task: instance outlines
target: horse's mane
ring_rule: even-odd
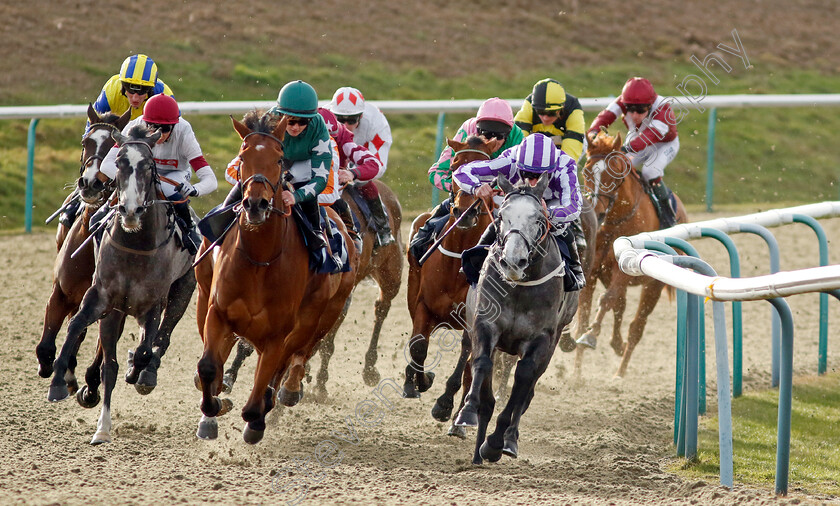
[[[605,154],[611,152],[615,137],[608,135],[605,131],[600,131],[591,143],[588,146],[587,155]]]
[[[476,149],[483,146],[484,142],[482,138],[478,136],[474,135],[470,135],[465,141],[469,149]]]
[[[251,131],[256,132],[269,134],[273,132],[280,117],[277,115],[269,113],[259,109],[253,109],[245,114],[242,121]]]
[[[109,112],[102,114],[99,118],[101,123],[114,124],[115,124],[120,117],[120,116],[111,112]]]
[[[151,134],[151,130],[143,123],[137,123],[128,131],[126,136],[133,139],[143,139]]]

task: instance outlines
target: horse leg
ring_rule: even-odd
[[[253,346],[243,339],[238,339],[237,351],[233,361],[230,366],[224,374],[222,384],[222,391],[225,393],[230,393],[238,377],[238,373],[246,358],[253,354],[254,350]]]
[[[263,437],[266,425],[264,420],[268,409],[273,408],[273,389],[269,389],[269,384],[277,373],[285,368],[288,356],[284,349],[276,345],[262,351],[258,357],[253,388],[245,405],[242,410],[242,418],[247,423],[243,431],[243,438],[246,443],[257,444]]]
[[[515,356],[505,353],[501,355],[497,354],[497,360],[494,360],[494,369],[495,379],[497,382],[497,389],[495,397],[498,402],[505,402],[508,398],[508,389],[507,387],[511,371],[518,360]]]
[[[93,287],[86,292],[79,310],[70,321],[68,325],[67,337],[58,356],[53,365],[53,376],[47,397],[49,401],[54,402],[67,398],[69,394],[65,377],[70,362],[70,358],[78,348],[78,340],[89,325],[99,319],[106,309],[106,303],[97,289]]]
[[[464,369],[462,380],[462,393],[457,412],[460,413],[466,403],[467,396],[472,384],[472,366],[470,358],[468,357],[466,366]],[[446,435],[457,437],[461,439],[466,439],[466,427],[456,425],[454,419]]]
[[[76,347],[74,351],[71,355],[68,362],[68,368],[65,374],[65,382],[67,383],[68,391],[71,395],[76,393],[79,387],[75,372],[77,365],[77,356],[81,345],[86,337],[87,329],[84,329],[78,338]]]
[[[85,385],[80,388],[76,393],[77,402],[84,408],[94,408],[101,400],[98,389],[101,382],[101,368],[103,361],[103,351],[100,340],[97,338],[97,345],[94,359],[90,366],[86,369],[85,378]],[[120,328],[120,335],[122,332],[122,328]],[[123,321],[126,319],[123,314]]]
[[[629,328],[627,345],[625,348],[621,363],[614,377],[623,378],[626,372],[627,366],[633,351],[641,339],[647,320],[649,316],[655,307],[661,295],[663,285],[659,282],[650,282],[643,285],[638,310]]]
[[[277,394],[277,400],[285,406],[291,407],[297,404],[303,398],[303,386],[302,381],[305,374],[305,366],[307,359],[307,354],[300,352],[296,352],[290,357],[290,361],[285,380],[282,385]]]
[[[101,380],[104,385],[103,403],[96,431],[90,443],[92,445],[111,442],[111,398],[116,381],[119,367],[116,355],[116,350],[122,323],[125,318],[125,314],[118,311],[112,311],[100,322],[100,333],[99,346],[102,352]]]
[[[434,372],[424,372],[424,363],[427,356],[429,339],[434,323],[425,304],[419,303],[416,308],[414,316],[413,336],[409,342],[409,348],[411,360],[405,368],[404,398],[419,398],[421,392],[427,391],[431,387],[434,377]]]
[[[624,353],[625,345],[621,333],[624,312],[626,308],[626,287],[622,294],[614,299],[613,310],[614,321],[612,337],[610,343],[611,347],[618,356],[620,356]]]
[[[139,373],[135,388],[141,395],[148,395],[157,386],[157,373],[162,358],[165,354],[170,344],[171,335],[175,327],[183,316],[191,300],[196,284],[196,280],[193,269],[188,269],[185,274],[174,282],[170,287],[163,317],[153,343],[153,352],[149,364]]]
[[[226,321],[219,316],[215,309],[212,305],[207,311],[207,320],[204,325],[205,334],[204,339],[204,351],[197,365],[197,371],[201,386],[202,396],[200,408],[202,412],[202,417],[196,435],[199,439],[215,439],[218,434],[217,418],[231,409],[233,405],[230,399],[220,399],[216,396],[221,391],[222,369],[233,345],[232,332]]]
[[[487,427],[492,416],[495,406],[495,399],[493,395],[492,380],[492,360],[489,368],[481,383],[480,392],[480,403],[478,411],[478,426],[472,464],[477,465],[482,465],[484,456],[481,451],[485,438]],[[487,459],[494,463],[498,458],[493,459],[492,456]]]
[[[134,385],[137,383],[140,373],[146,366],[150,364],[153,356],[152,343],[153,345],[161,320],[162,304],[158,303],[143,315],[137,319],[142,328],[142,338],[140,343],[134,352],[125,376],[125,381],[130,384]],[[137,389],[139,393],[143,394],[144,389]],[[148,394],[151,390],[144,392]]]
[[[57,280],[53,285],[53,291],[47,303],[44,318],[44,326],[42,336],[35,350],[39,365],[38,368],[38,374],[43,378],[47,378],[51,376],[53,372],[53,363],[55,359],[56,351],[56,346],[55,341],[64,320],[67,316],[71,314],[74,308],[58,285]]]
[[[432,417],[437,420],[443,422],[449,420],[454,406],[454,395],[460,389],[467,361],[469,357],[471,344],[469,335],[467,329],[462,332],[461,347],[461,351],[455,368],[451,376],[447,379],[444,393],[437,400],[431,411]]]
[[[608,291],[599,297],[598,308],[594,321],[589,326],[586,331],[576,342],[592,349],[595,349],[603,320],[609,308],[608,305]]]
[[[363,378],[366,385],[374,387],[379,384],[381,377],[375,366],[378,358],[378,343],[382,327],[392,305],[392,301],[398,294],[402,269],[402,261],[398,253],[393,253],[390,257],[391,261],[385,262],[374,276],[380,288],[379,297],[375,303],[375,319],[370,344],[365,356],[365,364],[363,372]]]
[[[336,322],[332,328],[320,343],[318,349],[321,360],[319,371],[316,377],[316,384],[314,387],[314,394],[316,399],[324,401],[327,397],[326,384],[329,378],[328,366],[335,349],[334,341],[338,331],[346,316],[351,302],[351,297],[348,297]]]

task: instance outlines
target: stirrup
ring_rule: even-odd
[[[377,231],[375,234],[376,238],[375,243],[375,248],[380,248],[386,246],[395,242],[395,238],[393,236],[390,231],[384,232],[386,231]]]

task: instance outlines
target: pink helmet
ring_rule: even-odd
[[[483,102],[479,109],[476,117],[477,121],[481,121],[488,120],[500,122],[512,127],[514,123],[514,118],[512,110],[508,102],[495,96]]]
[[[633,77],[626,82],[622,90],[621,97],[621,101],[627,104],[652,104],[655,100],[657,95],[652,85],[648,79],[639,77]]]

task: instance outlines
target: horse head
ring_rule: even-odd
[[[543,256],[546,251],[542,245],[548,234],[549,226],[548,216],[543,199],[543,195],[550,181],[550,173],[543,173],[533,187],[523,180],[516,185],[511,184],[503,175],[499,177],[498,184],[505,194],[504,201],[500,208],[497,223],[497,240],[492,247],[491,253],[496,260],[502,274],[511,281],[519,281],[525,277],[525,272],[539,251]]]
[[[620,149],[622,142],[620,133],[612,137],[602,130],[588,146],[587,153],[587,161],[582,172],[585,189],[593,203],[598,221],[599,226],[603,224],[607,216],[616,202],[619,188],[632,168],[629,158]]]
[[[162,135],[159,131],[150,134],[149,129],[143,125],[136,125],[124,137],[118,130],[112,133],[113,138],[120,147],[116,159],[117,171],[116,182],[119,193],[119,200],[118,211],[120,215],[122,228],[129,233],[138,232],[141,228],[141,218],[155,199],[156,195],[157,171],[152,152],[152,148]]]
[[[111,135],[112,132],[120,132],[129,121],[131,112],[129,108],[121,117],[111,113],[106,113],[100,116],[95,110],[90,103],[87,112],[90,124],[89,128],[82,140],[83,149],[80,160],[80,175],[77,184],[82,200],[89,205],[97,205],[102,203],[107,196],[109,178],[100,172],[100,164],[108,152],[114,145],[114,140]]]
[[[478,160],[489,160],[491,156],[501,145],[504,141],[500,139],[487,140],[477,136],[469,136],[464,143],[447,139],[447,143],[454,153],[451,164],[451,169],[454,170],[467,163]],[[478,206],[470,207],[474,202],[476,197],[460,190],[453,177],[450,199],[452,204],[451,211],[455,218],[459,218],[466,212],[466,216],[458,223],[458,227],[464,229],[472,228],[478,223],[480,216],[487,215],[487,211]]]
[[[278,212],[285,215],[289,213],[280,196],[283,190],[285,168],[282,163],[284,154],[281,141],[285,133],[288,118],[284,116],[278,121],[274,114],[262,114],[257,110],[248,112],[241,123],[232,117],[234,128],[243,140],[239,155],[241,161],[240,168],[240,178],[243,195],[242,206],[247,226],[256,227],[264,223],[272,212]],[[277,202],[279,209],[274,206]]]

